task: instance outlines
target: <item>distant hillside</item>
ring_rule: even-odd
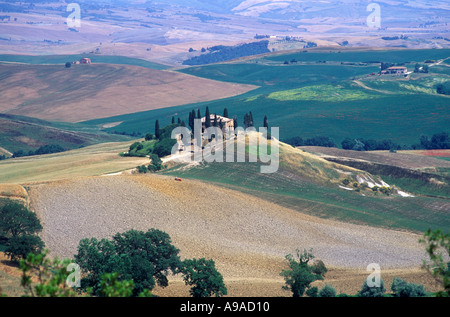
[[[19,151],[25,152],[34,151],[45,145],[58,145],[66,150],[78,148],[94,144],[106,142],[129,140],[131,138],[125,136],[108,134],[92,128],[88,128],[81,125],[75,125],[55,123],[50,122],[33,118],[0,114],[0,149],[3,148],[6,156],[10,156],[10,154]]]
[[[75,122],[112,116],[197,102],[208,101],[232,96],[246,92],[255,88],[250,85],[240,85],[225,83],[199,78],[194,78],[185,74],[158,70],[132,65],[107,64],[93,63],[89,65],[73,65],[69,68],[64,67],[65,62],[58,65],[42,65],[0,64],[0,93],[2,97],[0,101],[0,113],[23,115],[48,120],[70,122]]]

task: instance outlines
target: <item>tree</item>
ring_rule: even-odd
[[[228,118],[229,117],[228,110],[227,108],[224,108],[223,117]]]
[[[156,120],[155,125],[155,136],[158,140],[160,137],[160,133],[159,120]]]
[[[422,297],[426,296],[426,293],[424,288],[423,285],[411,283],[409,283],[402,279],[398,277],[395,277],[391,285],[391,289],[396,297]]]
[[[171,123],[174,124],[175,124],[175,118],[176,117],[172,116],[172,120]]]
[[[359,298],[360,297],[384,297],[384,294],[386,290],[384,284],[383,280],[380,280],[380,285],[378,286],[369,287],[367,283],[367,280],[365,280],[361,289],[358,293]]]
[[[213,126],[216,127],[218,126],[218,122],[217,115],[216,113],[214,116]]]
[[[266,114],[264,117],[263,124],[264,128],[267,128],[268,130],[268,120]]]
[[[210,118],[210,114],[208,106],[206,107],[205,118],[205,127],[207,128],[211,126]]]
[[[310,286],[311,283],[317,280],[323,280],[326,271],[322,265],[313,264],[309,264],[310,261],[314,259],[311,249],[308,253],[305,249],[302,254],[298,249],[297,252],[297,259],[290,254],[286,256],[286,258],[289,264],[289,270],[284,270],[279,274],[284,277],[286,285],[283,286],[283,289],[292,291],[293,297],[301,297]]]
[[[145,136],[145,140],[148,141],[152,140],[154,139],[154,135],[151,133],[147,133]]]
[[[217,297],[227,295],[227,289],[224,284],[222,275],[216,270],[214,261],[202,258],[200,259],[188,259],[183,261],[181,272],[186,285],[192,286],[190,290],[191,297],[210,297],[214,295]]]
[[[201,119],[201,114],[200,109],[197,109],[197,118],[200,119]]]
[[[6,241],[7,246],[5,252],[13,261],[24,257],[31,252],[40,252],[44,245],[41,239],[36,234],[42,230],[42,226],[36,214],[28,209],[24,204],[9,200],[0,209],[0,238]]]
[[[102,276],[106,273],[112,273],[117,272],[119,280],[133,280],[134,284],[133,292],[133,296],[136,296],[146,289],[152,290],[156,283],[162,287],[166,287],[168,284],[167,274],[171,271],[174,273],[178,272],[181,262],[178,255],[179,250],[172,245],[170,237],[167,233],[156,229],[151,229],[146,232],[131,230],[124,233],[117,233],[112,240],[103,239],[99,241],[95,238],[81,240],[75,258],[85,276],[82,280],[82,288],[93,287],[93,294],[99,294],[99,287]]]
[[[71,68],[72,64],[70,62],[66,62],[65,65],[66,68]]]
[[[419,241],[426,246],[426,253],[428,254],[430,262],[424,260],[423,267],[429,271],[437,282],[442,286],[443,290],[436,293],[436,296],[441,297],[450,297],[450,261],[448,261],[450,254],[450,234],[444,233],[440,230],[431,231],[430,228]]]
[[[336,297],[337,293],[336,289],[332,286],[328,284],[326,284],[319,292],[319,296],[322,297]]]

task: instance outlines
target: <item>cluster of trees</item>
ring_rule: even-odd
[[[69,297],[82,296],[105,297],[154,297],[151,292],[156,285],[167,288],[168,284],[167,276],[170,272],[174,274],[181,274],[186,285],[191,286],[190,291],[191,297],[218,297],[227,295],[227,290],[220,272],[216,269],[214,260],[202,258],[181,260],[178,254],[180,250],[173,246],[169,235],[161,230],[151,229],[146,232],[134,230],[116,234],[111,240],[94,238],[81,240],[78,247],[78,252],[75,256],[74,262],[68,259],[60,260],[56,258],[51,259],[47,256],[48,250],[38,253],[30,253],[20,261],[20,267],[22,271],[22,284],[28,296],[39,297]],[[79,265],[81,278],[80,285],[67,285],[72,277],[70,267],[74,263]],[[32,278],[38,278],[38,283],[32,283]]]
[[[30,151],[26,152],[22,150],[17,151],[13,153],[13,158],[28,156],[39,155],[57,153],[61,152],[66,151],[64,148],[59,145],[51,144],[53,145],[46,145],[42,146],[35,151]]]
[[[209,52],[208,53],[193,57],[187,60],[183,61],[183,65],[201,65],[213,63],[221,62],[241,57],[254,55],[271,52],[268,48],[269,41],[263,39],[263,41],[248,43],[235,46],[228,46],[220,45],[208,48]]]
[[[312,146],[331,147],[336,147],[336,143],[331,138],[323,136],[318,136],[310,138],[304,139],[301,137],[297,136],[284,140],[284,142],[291,145],[295,147],[298,146]]]
[[[309,297],[383,297],[387,296],[398,297],[419,297],[432,296],[427,293],[423,285],[408,282],[402,278],[394,277],[391,287],[392,294],[386,294],[386,289],[384,281],[381,278],[378,286],[369,285],[366,278],[361,288],[355,295],[348,295],[344,293],[338,294],[336,289],[332,285],[327,284],[319,290],[317,286],[312,286],[312,283],[319,280],[323,280],[328,270],[322,261],[313,261],[314,257],[312,250],[301,253],[297,249],[297,257],[294,257],[290,254],[286,256],[289,268],[282,271],[280,275],[284,277],[285,281],[283,289],[291,291],[293,297],[301,297],[305,295]],[[426,251],[429,256],[431,262],[424,261],[423,268],[428,270],[442,287],[443,289],[433,294],[437,297],[446,297],[450,296],[450,262],[443,259],[450,254],[450,235],[443,233],[439,230],[434,231],[428,230],[424,235],[420,242],[426,244]],[[442,249],[446,254],[445,255],[440,252]]]
[[[345,138],[341,143],[342,149],[348,150],[363,151],[387,150],[397,150],[402,149],[400,145],[396,144],[391,140],[387,139],[379,141],[371,139],[363,139],[361,138],[357,139]]]
[[[398,150],[419,149],[425,149],[429,150],[434,149],[450,149],[450,135],[446,132],[439,133],[433,134],[431,138],[427,136],[421,136],[419,143],[408,146],[398,144],[389,139],[378,140],[359,138],[345,138],[341,143],[341,148],[346,150],[365,151],[388,150],[394,152]],[[328,137],[320,136],[304,139],[301,137],[297,136],[282,141],[293,146],[310,146],[333,147],[338,147],[334,140]]]
[[[420,144],[418,145],[413,146],[418,149],[450,149],[450,137],[448,133],[446,132],[443,132],[435,134],[430,138],[426,136],[422,136],[420,139]]]
[[[429,71],[429,66],[425,64],[423,65],[421,65],[417,63],[415,66],[414,71],[414,73],[428,73]]]
[[[436,92],[439,94],[450,95],[450,81],[446,81],[446,82],[438,84],[436,88]]]

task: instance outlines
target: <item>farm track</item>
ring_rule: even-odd
[[[193,180],[174,181],[172,177],[157,175],[117,175],[113,176],[82,178],[31,185],[30,190],[31,207],[38,213],[44,228],[42,237],[53,256],[71,257],[76,253],[79,241],[84,238],[110,238],[116,233],[132,229],[145,230],[156,228],[167,232],[183,258],[212,258],[230,288],[229,296],[290,296],[281,290],[283,281],[279,274],[286,264],[284,256],[290,253],[295,255],[296,249],[309,249],[331,269],[330,276],[335,276],[336,286],[347,292],[356,292],[367,275],[366,268],[369,263],[379,263],[386,272],[395,272],[425,278],[424,272],[419,269],[425,254],[422,246],[418,244],[419,235],[411,233],[348,224],[309,216],[246,194]],[[168,296],[188,295],[179,277],[172,277],[173,287],[157,291]]]

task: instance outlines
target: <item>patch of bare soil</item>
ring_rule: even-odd
[[[30,192],[31,206],[37,213],[44,227],[42,237],[53,256],[71,257],[76,253],[79,241],[84,238],[111,238],[115,233],[133,229],[146,231],[151,228],[163,230],[171,236],[173,244],[180,249],[181,258],[205,258],[214,260],[228,287],[230,296],[291,296],[280,288],[285,283],[279,274],[286,266],[285,256],[300,250],[312,248],[316,258],[323,260],[330,270],[325,280],[342,292],[356,293],[368,275],[366,268],[369,263],[378,263],[384,272],[391,272],[408,275],[410,281],[426,280],[419,268],[425,256],[424,247],[418,243],[420,236],[410,233],[355,225],[312,217],[245,194],[192,180],[175,181],[172,177],[152,175],[128,175],[82,178],[31,186]],[[155,293],[165,296],[179,296],[188,295],[187,290],[179,276],[171,277],[171,286],[165,289],[156,289]]]

